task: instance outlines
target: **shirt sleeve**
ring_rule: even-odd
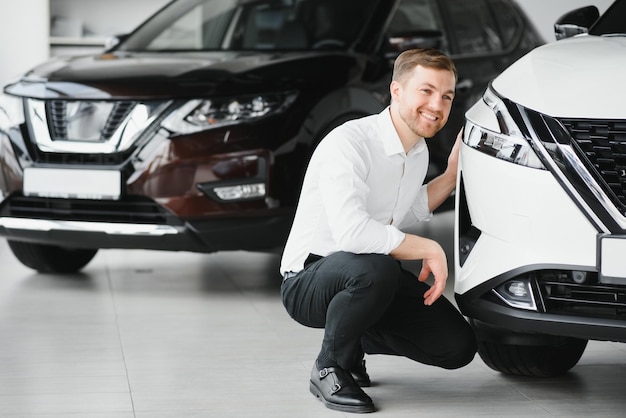
[[[429,201],[428,199],[427,184],[422,185],[416,198],[407,215],[398,226],[399,229],[403,229],[411,226],[416,223],[430,220],[434,214],[430,210],[428,205]]]
[[[366,209],[366,201],[370,190],[366,182],[370,164],[369,152],[366,147],[359,146],[358,142],[349,140],[336,131],[325,138],[324,144],[320,144],[321,157],[323,161],[321,167],[319,188],[323,206],[333,238],[339,250],[357,253],[373,253],[388,254],[404,240],[404,233],[394,226],[384,224],[371,218]]]

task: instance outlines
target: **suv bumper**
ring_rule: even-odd
[[[287,212],[270,215],[245,218],[220,219],[197,222],[183,222],[179,225],[171,225],[136,223],[117,223],[0,217],[0,235],[10,240],[21,241],[75,248],[114,248],[206,252],[234,250],[245,250],[252,251],[273,250],[282,246],[291,224],[292,215]]]
[[[498,342],[515,344],[520,342],[515,340],[517,334],[524,334],[524,342],[528,343],[529,334],[538,334],[537,339],[550,338],[542,336],[564,336],[584,339],[626,342],[626,320],[613,318],[586,316],[572,313],[566,314],[562,313],[536,312],[512,308],[501,303],[494,297],[490,290],[483,293],[480,288],[476,291],[463,295],[456,294],[455,298],[459,309],[467,316],[483,324],[480,328],[483,333],[492,326],[497,332],[487,334],[488,339],[497,338]],[[492,288],[493,284],[485,283],[485,289]]]
[[[461,151],[460,185],[457,190],[457,217],[455,233],[455,290],[457,303],[462,313],[472,319],[510,334],[520,333],[565,336],[587,339],[626,341],[626,284],[605,282],[599,275],[600,239],[604,234],[595,227],[549,171],[528,168],[499,160],[463,145]]]

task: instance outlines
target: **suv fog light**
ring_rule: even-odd
[[[524,299],[528,298],[529,293],[527,288],[526,287],[525,283],[521,282],[513,282],[506,285],[506,292],[516,298],[520,298]]]
[[[588,274],[587,272],[583,271],[572,271],[571,273],[571,277],[572,281],[578,284],[583,284],[587,282]]]
[[[212,189],[219,199],[227,201],[248,199],[263,198],[265,195],[265,183],[254,183],[252,184],[247,184],[230,186],[218,187]]]
[[[537,310],[536,304],[530,284],[529,279],[517,279],[506,282],[495,289],[493,291],[498,297],[508,305],[512,307],[530,310]]]

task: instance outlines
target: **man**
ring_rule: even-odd
[[[434,136],[447,122],[454,96],[457,75],[453,62],[438,50],[407,50],[396,59],[390,88],[392,104],[381,113],[348,122],[330,132],[321,142],[313,155],[306,173],[296,214],[281,262],[281,272],[285,277],[281,290],[283,302],[290,316],[303,325],[325,329],[322,346],[311,373],[310,390],[329,408],[347,412],[371,412],[375,410],[372,400],[360,387],[371,384],[365,368],[364,353],[401,355],[422,363],[452,369],[467,365],[475,355],[476,343],[471,329],[457,309],[443,296],[448,274],[446,254],[436,241],[401,232],[401,228],[431,217],[433,210],[446,200],[456,185],[460,133],[450,154],[445,172],[423,186],[428,166],[428,151],[424,139]],[[422,260],[422,267],[418,277],[403,268],[399,260]],[[434,279],[432,287],[425,283],[431,273]]]

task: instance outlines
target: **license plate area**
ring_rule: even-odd
[[[32,167],[24,169],[23,182],[23,191],[25,196],[32,196],[56,198],[70,198],[104,200],[118,200],[121,195],[121,172],[113,170],[60,169],[54,168],[38,168]]]
[[[599,279],[601,283],[610,284],[626,285],[626,236],[605,236],[600,238],[599,245],[599,265],[600,275]]]

